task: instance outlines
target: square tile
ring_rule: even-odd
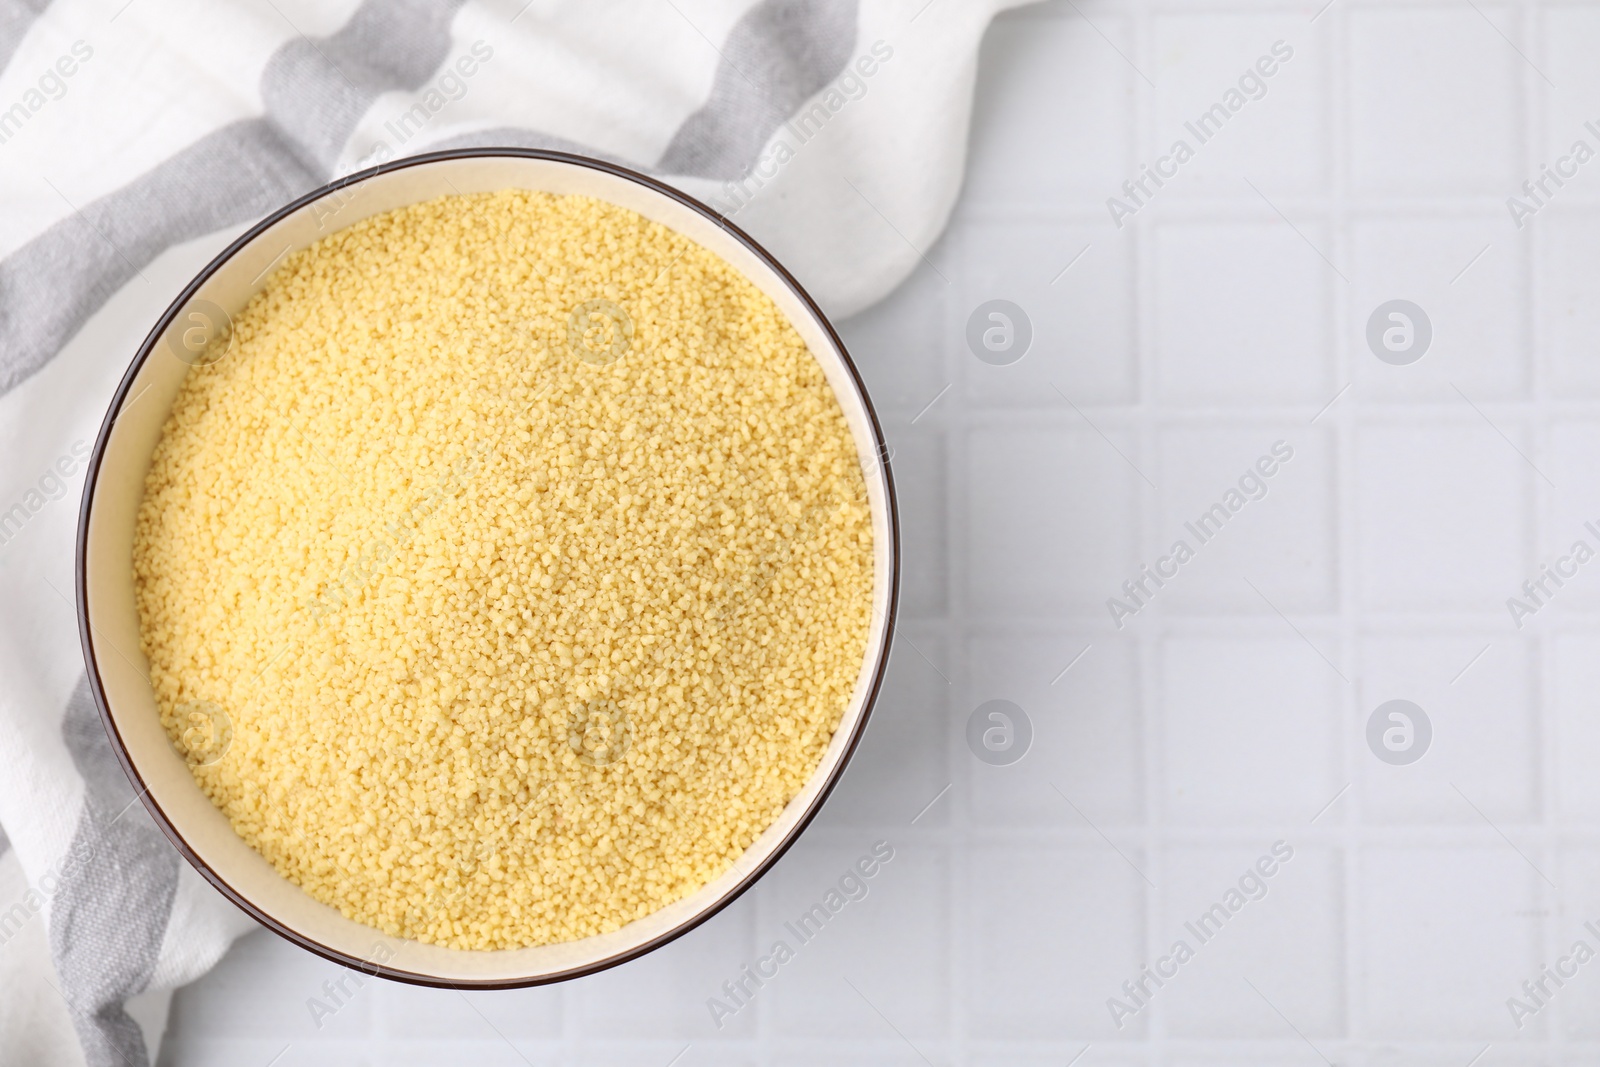
[[[979,824],[1010,826],[1083,826],[1082,820],[1063,800],[1058,788],[1095,824],[1129,825],[1142,819],[1144,771],[1136,644],[1091,631],[1074,632],[1035,636],[984,634],[969,639],[967,650],[968,699],[954,709],[951,730],[963,736],[968,719],[981,704],[992,699],[1011,700],[1028,715],[1032,730],[1031,746],[1021,761],[998,767],[969,758],[972,817]]]
[[[1588,628],[1554,635],[1550,640],[1553,653],[1553,679],[1550,705],[1555,759],[1554,805],[1563,817],[1590,825],[1600,819],[1600,777],[1594,770],[1600,763],[1600,634]]]
[[[1139,474],[1127,464],[1140,462],[1131,434],[1112,429],[1103,438],[1091,428],[1016,428],[973,429],[967,440],[966,578],[968,603],[981,612],[1006,613],[1101,615],[1105,600],[1135,568],[1134,555]]]
[[[1146,1033],[1147,1021],[1142,1015],[1118,1029],[1106,1004],[1125,980],[1136,977],[1146,952],[1143,933],[1144,878],[1108,845],[1067,846],[1037,842],[1030,844],[981,844],[969,849],[966,872],[968,913],[962,920],[970,938],[966,1015],[972,1038],[1015,1040],[1137,1038]],[[1142,855],[1124,844],[1121,848],[1136,864]]]
[[[1318,40],[1304,35],[1305,22],[1298,11],[1247,13],[1208,11],[1197,13],[1156,12],[1152,21],[1156,89],[1152,140],[1143,147],[1147,162],[1169,152],[1177,140],[1185,141],[1196,154],[1181,166],[1175,182],[1194,192],[1238,194],[1244,188],[1241,174],[1284,191],[1310,191],[1326,185],[1328,146],[1324,99],[1325,60]]]
[[[1337,792],[1339,711],[1344,686],[1333,670],[1285,626],[1286,636],[1172,635],[1163,641],[1160,654],[1161,722],[1155,727],[1161,739],[1167,819],[1184,825],[1295,823],[1312,818]],[[1308,630],[1309,640],[1323,642],[1323,654],[1331,657],[1337,649],[1329,635]]]
[[[1337,851],[1264,836],[1260,845],[1169,849],[1163,868],[1162,928],[1171,944],[1156,947],[1174,959],[1161,968],[1177,972],[1153,997],[1162,1003],[1169,1035],[1182,1038],[1289,1040],[1294,1036],[1284,1017],[1310,1039],[1341,1036],[1344,1022],[1344,867]],[[1176,958],[1189,950],[1194,957],[1179,964]]]
[[[1101,212],[1104,201],[1128,175],[1133,125],[1134,83],[1138,78],[1118,51],[1129,52],[1131,29],[1125,18],[1098,12],[1093,26],[1067,10],[1031,9],[998,17],[985,34],[978,61],[980,69],[1006,71],[1006,77],[981,80],[974,100],[964,199],[968,204],[1077,203]],[[1051,107],[1048,124],[1040,122],[1039,100],[1075,102],[1072,107]]]
[[[817,826],[847,827],[905,825],[949,783],[947,722],[951,685],[940,673],[953,674],[952,659],[938,634],[922,634],[903,624],[895,637],[885,681],[863,737],[844,774],[817,817]],[[920,826],[946,825],[951,806],[942,801],[917,820]]]
[[[926,264],[921,264],[903,283],[878,304],[837,323],[838,331],[859,371],[888,434],[892,437],[907,413],[914,415],[950,381],[945,370],[950,337],[946,320],[952,287]],[[947,277],[951,272],[948,240],[942,240],[927,253]]]
[[[1535,225],[1543,228],[1539,235],[1540,262],[1537,280],[1540,314],[1537,339],[1548,363],[1551,380],[1558,396],[1572,392],[1591,397],[1600,391],[1600,360],[1594,359],[1594,338],[1600,334],[1600,307],[1592,297],[1600,283],[1600,213],[1557,206],[1541,214]]]
[[[286,945],[264,929],[238,939],[202,982],[187,986],[174,1001],[172,1025],[190,1039],[270,1039],[285,1042],[320,1040],[361,1040],[371,1033],[375,1008],[396,984],[355,972]],[[250,995],[262,971],[271,970],[275,986],[288,995],[265,998]]]
[[[1160,611],[1216,613],[1326,610],[1336,606],[1338,563],[1334,442],[1326,430],[1303,425],[1258,423],[1247,426],[1185,423],[1165,427],[1160,434],[1160,554],[1147,561],[1155,576],[1138,589]]]
[[[1485,816],[1497,822],[1525,822],[1538,817],[1541,749],[1534,649],[1526,642],[1497,631],[1444,635],[1401,632],[1366,633],[1360,640],[1359,723],[1364,733],[1354,740],[1363,822],[1482,825]],[[1430,733],[1426,749],[1416,762],[1393,766],[1369,752],[1364,732],[1370,717],[1386,702],[1399,699],[1415,703],[1426,714]],[[1380,715],[1386,729],[1400,727],[1396,743],[1407,741],[1406,723]],[[1418,735],[1413,721],[1408,740],[1416,745]]]
[[[673,942],[625,964],[567,984],[580,1033],[617,1037],[694,1040],[753,1036],[757,1013],[743,1010],[730,1017],[715,1017],[706,1001],[720,993],[722,982],[738,976],[739,968],[751,960],[757,943],[755,901],[747,894],[701,925]]]
[[[1354,381],[1362,399],[1411,399],[1460,404],[1462,392],[1476,401],[1525,396],[1531,376],[1531,355],[1526,349],[1527,325],[1522,242],[1507,233],[1505,216],[1499,213],[1468,218],[1420,219],[1401,217],[1365,218],[1354,224],[1351,317],[1347,327],[1354,344]],[[1379,307],[1399,298],[1423,308],[1431,336],[1427,350],[1413,363],[1398,365],[1386,362],[1370,350],[1369,323],[1375,315],[1385,330],[1394,321]],[[1409,353],[1395,353],[1389,358],[1408,358]]]
[[[1551,934],[1547,940],[1553,949],[1541,960],[1567,980],[1560,986],[1547,977],[1542,990],[1519,991],[1523,1006],[1534,1008],[1539,1018],[1561,1023],[1550,1028],[1570,1040],[1593,1041],[1600,1037],[1600,955],[1579,963],[1575,957],[1600,953],[1600,873],[1600,848],[1590,844],[1569,846],[1557,870],[1549,872],[1561,883],[1561,908],[1550,920]],[[1528,974],[1525,979],[1535,983],[1542,975]],[[1588,951],[1577,947],[1581,941]]]
[[[377,1024],[385,1036],[413,1041],[471,1036],[498,1042],[501,1035],[512,1040],[559,1040],[562,1036],[564,990],[552,987],[499,991],[481,991],[462,994],[452,990],[414,986],[401,983],[384,983],[375,999]]]
[[[958,356],[967,395],[976,404],[996,406],[1063,406],[1063,394],[1079,405],[1132,402],[1136,394],[1137,362],[1133,339],[1134,327],[1132,241],[1105,238],[1096,227],[1058,223],[969,222],[963,226],[963,320],[990,321],[978,312],[986,301],[1005,298],[1023,309],[1031,328],[1031,344],[1023,358],[1002,367],[983,362],[972,353],[967,340]]]
[[[1524,578],[1531,500],[1530,477],[1537,477],[1524,455],[1536,462],[1525,434],[1503,416],[1496,425],[1513,443],[1469,409],[1456,420],[1421,425],[1363,424],[1357,431],[1355,463],[1358,586],[1364,604],[1384,609],[1498,611]]]
[[[1600,551],[1600,486],[1600,422],[1551,420],[1548,431],[1551,460],[1548,473],[1560,490],[1552,495],[1552,514],[1543,526],[1526,580],[1543,579],[1530,594],[1521,588],[1507,593],[1520,601],[1516,622],[1538,633],[1560,626],[1559,620],[1572,609],[1591,610],[1600,605],[1600,567],[1590,567],[1592,558],[1580,563],[1579,558]],[[1526,615],[1523,609],[1533,609],[1534,615]],[[1555,578],[1545,577],[1553,570]]]
[[[1309,218],[1295,221],[1300,234],[1281,222],[1162,223],[1156,230],[1156,325],[1157,392],[1165,400],[1180,403],[1240,406],[1255,403],[1323,403],[1335,393],[1330,371],[1326,285],[1337,278],[1306,239],[1325,255],[1331,251],[1324,227]]]
[[[1479,5],[1481,12],[1470,8],[1353,8],[1347,14],[1351,138],[1349,166],[1353,182],[1361,190],[1434,194],[1481,193],[1505,196],[1522,176],[1515,169],[1522,61],[1500,33],[1517,38],[1514,17],[1501,33],[1485,19],[1506,17],[1500,5]]]
[[[1600,140],[1584,124],[1600,117],[1593,111],[1592,102],[1600,98],[1600,68],[1592,60],[1592,44],[1600,38],[1600,12],[1589,5],[1572,4],[1547,7],[1537,13],[1537,24],[1541,27],[1538,60],[1541,68],[1561,90],[1544,95],[1545,124],[1538,162],[1553,165],[1559,156],[1568,152],[1576,139],[1586,140],[1591,148],[1600,147]],[[1585,164],[1577,181],[1586,186],[1596,178]],[[1556,194],[1558,198],[1566,194],[1565,190]]]
[[[1364,977],[1366,1038],[1380,1040],[1500,1041],[1512,1031],[1504,1003],[1537,968],[1539,877],[1510,846],[1496,840],[1492,847],[1438,846],[1370,847],[1361,853],[1353,932]]]
[[[764,886],[767,941],[782,941],[794,948],[795,958],[783,965],[771,988],[772,1024],[784,1037],[894,1038],[896,1029],[913,1039],[943,1037],[949,1029],[949,955],[950,917],[947,904],[948,864],[944,850],[883,839],[893,858],[881,863],[872,838],[863,834],[858,844],[797,845],[799,864],[785,863],[770,887]],[[819,929],[801,920],[821,905],[827,910],[830,889],[849,901]],[[876,871],[871,878],[860,877],[860,864]]]

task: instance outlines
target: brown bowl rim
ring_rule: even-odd
[[[827,316],[795,277],[754,238],[703,202],[648,175],[611,162],[568,152],[504,146],[435,151],[381,164],[326,183],[272,212],[228,245],[193,278],[157,321],[138,351],[109,404],[88,463],[79,516],[74,567],[78,624],[89,686],[116,758],[154,821],[177,850],[211,885],[258,923],[292,943],[328,961],[371,975],[416,985],[463,990],[524,988],[566,981],[603,971],[654,951],[703,924],[749,890],[792,847],[820,811],[843,774],[864,733],[882,687],[895,630],[900,582],[900,541],[897,504],[890,458],[878,416],[852,357]],[[704,911],[642,944],[594,962],[545,975],[505,979],[451,981],[354,957],[317,941],[272,917],[224,880],[195,853],[152,796],[127,751],[109,709],[91,639],[86,580],[87,535],[99,474],[112,425],[137,375],[175,317],[205,281],[238,252],[282,219],[330,193],[384,173],[450,160],[496,157],[535,159],[580,166],[632,181],[695,211],[728,233],[773,271],[803,304],[838,351],[868,418],[885,481],[890,547],[890,586],[883,645],[869,679],[862,713],[816,798],[795,825],[764,860]],[[375,937],[389,937],[374,928]]]

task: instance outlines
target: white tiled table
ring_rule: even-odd
[[[337,970],[263,933],[245,939],[210,976],[178,995],[163,1064],[369,1063],[902,1064],[1222,1064],[1600,1064],[1600,961],[1590,963],[1519,1031],[1505,1002],[1600,922],[1600,561],[1585,566],[1519,631],[1504,602],[1577,539],[1600,506],[1600,161],[1591,162],[1519,231],[1504,201],[1568,148],[1600,114],[1600,4],[1556,3],[1298,1],[1082,2],[1008,14],[986,42],[967,187],[950,230],[906,287],[845,328],[893,442],[907,562],[903,622],[888,686],[862,750],[817,824],[759,887],[705,926],[642,961],[559,988],[467,996],[371,982],[319,1030],[305,1004]],[[894,861],[719,1032],[705,1003],[880,838],[896,848]],[[1124,228],[1114,229],[1104,203],[1281,38],[1295,54]],[[1104,604],[1280,440],[1294,457],[1119,631]],[[990,367],[966,350],[964,324],[978,303],[999,296],[1027,309],[1036,338],[1020,363]],[[1032,751],[1010,767],[981,764],[964,742],[968,715],[994,697],[1015,701],[1034,724]],[[1367,316],[1395,297],[1423,306],[1435,337],[1421,362],[1393,367],[1367,349]],[[1421,762],[1391,767],[1367,748],[1367,716],[1396,697],[1425,708],[1435,735]],[[1280,839],[1295,855],[1204,945],[1186,929]],[[1196,953],[1120,1031],[1106,1002],[1182,937]]]

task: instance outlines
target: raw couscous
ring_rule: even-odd
[[[162,721],[201,787],[249,844],[310,895],[386,933],[460,948],[499,949],[557,942],[613,930],[692,892],[725,871],[776,817],[816,769],[861,673],[871,609],[873,550],[869,504],[852,436],[820,366],[774,303],[720,257],[633,212],[589,198],[511,191],[443,198],[361,221],[289,257],[233,321],[224,356],[188,374],[155,451],[136,528],[134,559],[143,644]]]

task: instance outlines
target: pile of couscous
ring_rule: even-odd
[[[439,199],[365,220],[289,257],[233,321],[226,354],[189,372],[154,455],[137,524],[134,559],[143,642],[162,720],[200,785],[248,843],[312,896],[389,934],[473,950],[532,946],[611,931],[692,892],[727,869],[809,779],[841,718],[861,670],[871,611],[873,551],[869,506],[854,443],[822,370],[774,303],[720,257],[630,211],[587,198],[514,191]]]

